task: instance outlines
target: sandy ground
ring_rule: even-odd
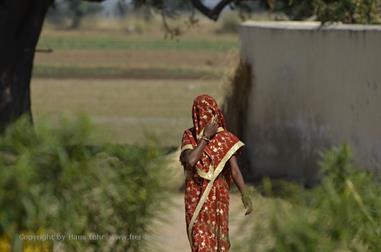
[[[167,212],[164,220],[156,220],[154,226],[154,233],[149,238],[147,252],[161,251],[170,252],[183,252],[190,251],[185,228],[186,227],[185,223],[184,208],[183,193],[180,192],[173,195],[173,204]],[[230,206],[230,215],[229,213],[230,222],[229,226],[232,243],[231,251],[234,251],[234,236],[238,235],[239,225],[244,220],[245,216],[243,215],[244,211],[240,198],[240,195],[236,193],[231,193]]]
[[[184,197],[183,193],[173,194],[173,204],[166,215],[165,220],[156,220],[154,226],[154,232],[148,245],[147,252],[155,251],[176,252],[183,252],[190,251],[187,237],[185,229],[184,202]],[[234,251],[234,236],[238,235],[239,225],[244,220],[245,216],[243,215],[244,211],[239,194],[235,193],[230,193],[230,212],[229,216],[230,220],[229,224],[231,241],[232,243],[231,251]]]
[[[172,193],[171,203],[166,213],[163,214],[162,218],[155,220],[152,229],[152,236],[148,243],[147,252],[186,252],[190,251],[190,248],[186,232],[185,216],[184,197],[184,192],[178,192],[180,191]],[[232,246],[230,251],[233,252],[238,250],[235,250],[234,242],[238,236],[241,227],[240,224],[245,221],[245,219],[249,221],[251,216],[244,217],[245,210],[241,201],[240,194],[233,189],[230,193],[229,225],[230,231],[229,233]],[[178,160],[180,154],[180,150],[177,151],[168,155],[168,162],[172,174],[170,176],[172,180],[168,181],[173,183],[173,188],[180,188],[184,179],[183,169]]]

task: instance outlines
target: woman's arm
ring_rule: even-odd
[[[218,125],[216,121],[212,121],[205,127],[204,131],[203,138],[200,139],[197,145],[197,147],[191,150],[185,150],[185,151],[181,153],[180,160],[185,166],[186,168],[193,167],[201,157],[202,154],[204,149],[208,142],[206,139],[210,139],[217,131],[218,127]]]
[[[207,141],[203,139],[201,139],[198,144],[197,147],[191,150],[186,150],[181,153],[180,160],[185,166],[186,168],[193,167],[200,158],[204,149],[207,144]]]
[[[232,156],[230,159],[230,166],[233,179],[235,183],[241,194],[244,192],[245,188],[245,183],[242,174],[238,165],[237,160],[235,156]]]
[[[252,203],[249,192],[246,188],[246,187],[242,174],[238,165],[237,160],[235,156],[232,156],[229,161],[232,175],[234,181],[241,194],[241,199],[246,209],[246,211],[245,215],[247,215],[251,213],[253,209]]]

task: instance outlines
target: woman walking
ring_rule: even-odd
[[[252,204],[239,168],[236,157],[244,144],[234,135],[226,129],[222,113],[214,99],[207,95],[202,95],[195,98],[192,109],[193,127],[184,131],[180,159],[186,173],[185,188],[185,205],[187,232],[192,252],[224,252],[228,251],[230,247],[228,222],[229,210],[229,191],[233,180],[241,193],[242,201],[246,209],[246,215],[252,211]]]

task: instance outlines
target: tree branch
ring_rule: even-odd
[[[170,27],[168,23],[167,22],[166,16],[164,12],[162,10],[161,12],[162,20],[165,31],[166,32],[165,37],[169,36],[172,39],[180,35],[181,34],[181,30],[177,27]]]
[[[220,14],[225,7],[233,2],[235,0],[223,0],[218,3],[213,9],[211,9],[204,5],[204,3],[199,0],[191,0],[193,6],[201,12],[202,14],[215,21],[217,21],[220,15]]]

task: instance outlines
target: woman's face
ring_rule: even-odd
[[[220,127],[224,127],[224,122],[222,114],[219,108],[215,99],[208,95],[202,95],[197,97],[196,97],[193,104],[192,113],[193,123],[197,133],[201,132],[202,129],[214,118],[217,122]]]

